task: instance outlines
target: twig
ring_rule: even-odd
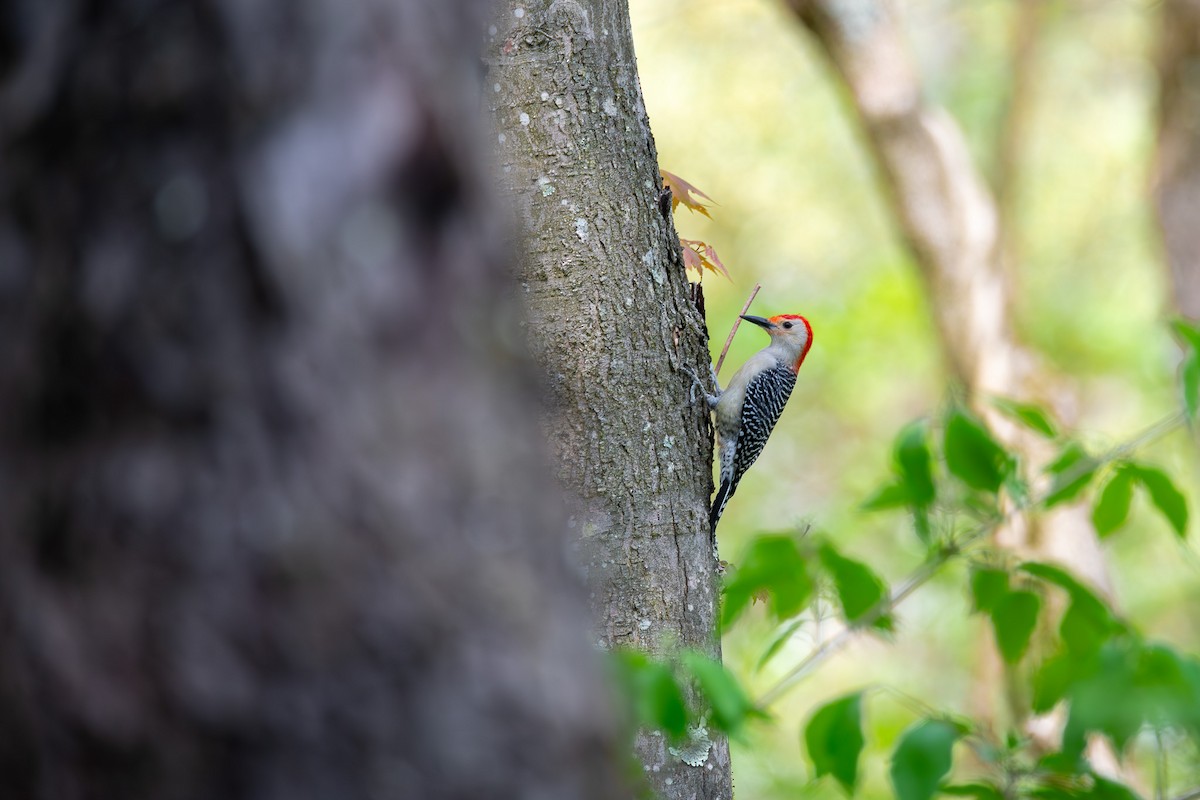
[[[1185,412],[1179,412],[1162,419],[1145,429],[1132,439],[1115,447],[1099,459],[1103,463],[1117,460],[1172,432],[1187,421],[1187,416]]]
[[[750,306],[761,288],[761,284],[756,283],[755,286],[734,323],[718,359],[715,369],[715,374],[719,375],[722,366],[733,339],[740,324],[742,315],[746,314]]]
[[[884,684],[869,686],[867,690],[889,695],[901,705],[921,717],[935,718],[946,716],[937,709],[918,698],[896,687]]]
[[[891,596],[880,601],[865,614],[857,619],[854,626],[843,629],[811,651],[794,667],[760,697],[756,704],[760,708],[765,709],[776,701],[802,677],[851,638],[860,630],[868,627],[878,619],[891,611],[918,588],[932,578],[950,557],[950,551],[941,551],[934,560],[927,562],[919,567],[901,589]],[[991,529],[990,525],[984,528],[984,532]]]
[[[1161,728],[1155,726],[1155,741],[1156,745],[1155,762],[1155,800],[1165,800],[1165,795],[1167,780],[1167,756],[1163,741]]]
[[[809,671],[861,631],[868,628],[878,619],[892,612],[904,600],[935,576],[947,562],[998,526],[1045,501],[1044,497],[1015,506],[1000,518],[986,521],[970,531],[959,541],[950,543],[930,560],[917,567],[905,583],[890,596],[882,599],[856,620],[853,626],[847,627],[812,650],[758,699],[757,706],[764,709],[778,700]],[[1091,463],[1083,462],[1064,472],[1059,479],[1064,485],[1085,471],[1124,457],[1174,430],[1186,421],[1186,415],[1181,412],[1164,418],[1153,424],[1125,443],[1114,448]],[[1200,800],[1200,791],[1194,795],[1175,800]]]

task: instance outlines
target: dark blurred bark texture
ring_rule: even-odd
[[[1160,82],[1158,143],[1154,182],[1155,199],[1177,306],[1181,313],[1193,320],[1200,319],[1200,0],[1165,0],[1162,6],[1162,40],[1158,63]]]
[[[0,796],[7,798],[608,798],[622,795],[611,707],[587,633],[586,601],[566,560],[565,521],[539,450],[533,399],[482,142],[479,48],[488,10],[474,0],[276,0],[182,3],[165,0],[16,0],[0,7],[0,675]]]
[[[912,61],[899,13],[893,0],[865,0],[848,4],[836,0],[786,0],[791,9],[816,38],[844,82],[882,176],[900,232],[908,242],[924,284],[950,372],[964,388],[971,403],[1006,446],[1020,454],[1037,492],[1045,492],[1049,480],[1039,472],[1055,453],[1044,440],[1017,427],[996,412],[987,399],[995,395],[1051,404],[1068,423],[1077,406],[1071,386],[1044,368],[1039,359],[1019,342],[1012,325],[1013,261],[1005,256],[1001,223],[1012,224],[1011,197],[1016,175],[1008,174],[998,182],[1009,211],[1002,220],[999,206],[973,161],[961,129],[946,111],[925,99],[920,78]],[[996,534],[996,542],[1019,556],[1057,560],[1107,594],[1112,587],[1086,505],[1064,503],[1036,517],[1016,517]],[[989,654],[980,689],[979,714],[1020,725],[1022,703],[1005,690],[1001,664],[987,636]],[[1015,8],[1013,53],[1019,62],[1029,59],[1036,40],[1037,10],[1024,1]],[[1000,168],[1016,169],[1017,136],[1024,127],[1023,119],[1008,119],[1000,144]],[[1014,94],[1029,91],[1029,63],[1014,63]],[[1023,115],[1027,97],[1011,96],[1007,113]]]
[[[656,207],[661,178],[637,74],[627,6],[622,0],[503,0],[490,30],[488,83],[501,168],[526,235],[519,278],[530,311],[528,332],[548,379],[553,404],[547,425],[557,448],[560,479],[576,494],[573,524],[587,570],[603,646],[631,646],[657,653],[693,646],[719,658],[715,628],[719,587],[706,519],[711,489],[711,428],[703,402],[688,397],[693,382],[687,371],[706,375],[708,359],[704,321],[691,302],[673,223]],[[731,794],[728,747],[713,731],[714,744],[704,765],[690,767],[670,752],[661,736],[641,734],[636,748],[653,788],[664,797],[727,798]]]

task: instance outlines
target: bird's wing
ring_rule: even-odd
[[[734,456],[733,475],[742,476],[759,456],[791,393],[796,381],[796,375],[790,368],[781,365],[759,373],[747,386]]]

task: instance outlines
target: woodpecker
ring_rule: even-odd
[[[713,500],[710,513],[710,530],[714,535],[718,521],[744,474],[759,456],[793,389],[798,371],[812,345],[812,327],[801,315],[785,314],[767,318],[745,314],[740,318],[761,327],[772,337],[770,344],[750,358],[734,375],[724,390],[717,386],[717,394],[705,396],[715,416],[720,454],[720,486]]]

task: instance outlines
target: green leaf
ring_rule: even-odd
[[[832,578],[846,621],[851,624],[856,624],[889,595],[886,583],[864,564],[841,555],[827,542],[821,545],[819,553],[822,564]],[[871,626],[887,630],[892,630],[891,616],[884,615],[872,621]]]
[[[944,436],[944,454],[949,471],[969,487],[994,494],[998,491],[1008,470],[1009,456],[991,436],[982,423],[962,409],[956,409],[951,414],[946,424]]]
[[[1121,466],[1116,471],[1105,485],[1093,509],[1092,520],[1097,533],[1100,538],[1106,537],[1121,527],[1127,519],[1132,498],[1133,484],[1133,475]]]
[[[1088,485],[1100,464],[1093,458],[1077,442],[1070,442],[1065,446],[1056,460],[1046,467],[1046,471],[1056,476],[1050,491],[1043,501],[1044,506],[1048,508],[1074,498]]]
[[[1160,469],[1131,463],[1127,468],[1147,491],[1152,502],[1164,516],[1180,538],[1187,537],[1188,509],[1185,497],[1175,486],[1167,474]]]
[[[1032,430],[1048,438],[1053,438],[1057,436],[1057,431],[1048,413],[1037,405],[1024,403],[1001,397],[993,397],[990,403],[1011,419]]]
[[[1195,719],[1198,710],[1195,690],[1189,679],[1186,662],[1172,648],[1162,645],[1147,645],[1139,649],[1131,678],[1137,693],[1136,698],[1138,706],[1149,722],[1156,725],[1187,724],[1190,719]]]
[[[762,716],[751,702],[734,676],[721,664],[696,651],[685,651],[681,659],[684,666],[697,680],[700,691],[712,712],[712,719],[717,728],[728,733],[735,733],[750,716]]]
[[[1191,690],[1191,700],[1180,706],[1177,715],[1180,725],[1190,731],[1193,740],[1200,740],[1200,662],[1191,656],[1181,659],[1182,670]]]
[[[905,426],[898,435],[894,449],[895,462],[898,474],[912,504],[919,507],[926,507],[934,501],[936,493],[932,475],[932,459],[930,451],[928,424],[923,420],[918,420]]]
[[[898,800],[928,800],[936,793],[943,778],[949,771],[952,764],[952,748],[961,734],[955,726],[941,720],[924,720],[909,728],[903,735],[892,756],[890,775]]]
[[[1034,712],[1040,714],[1048,712],[1060,701],[1066,697],[1071,686],[1087,674],[1093,668],[1090,660],[1081,659],[1069,653],[1059,653],[1043,662],[1037,669],[1032,678],[1033,697],[1030,705]]]
[[[998,647],[1005,662],[1009,664],[1016,664],[1025,653],[1036,624],[1041,601],[1037,594],[1026,591],[1012,591],[1003,596],[990,611]]]
[[[1140,796],[1124,785],[1108,780],[1098,775],[1093,775],[1093,785],[1091,790],[1085,797],[1089,800],[1141,800]]]
[[[1184,319],[1178,318],[1171,321],[1170,325],[1184,346],[1195,352],[1200,352],[1200,328],[1196,324]]]
[[[742,562],[726,581],[722,611],[722,625],[729,626],[749,604],[757,593],[764,591],[769,595],[769,611],[780,620],[793,616],[803,608],[811,596],[814,586],[805,561],[795,541],[788,536],[771,535],[759,537],[752,541]]]
[[[1047,564],[1035,562],[1027,562],[1019,568],[1025,572],[1066,590],[1071,598],[1071,603],[1064,615],[1060,627],[1060,635],[1070,651],[1078,657],[1084,657],[1095,653],[1103,644],[1122,628],[1105,603],[1080,582],[1060,568]]]
[[[973,782],[961,784],[949,784],[941,786],[939,790],[941,794],[963,797],[974,797],[980,800],[1004,800],[1004,794],[996,785],[986,782]]]
[[[1057,681],[1066,688],[1062,695],[1069,703],[1069,714],[1061,745],[1064,766],[1078,762],[1090,733],[1099,732],[1111,739],[1118,754],[1144,725],[1177,726],[1194,733],[1200,725],[1200,685],[1197,681],[1197,663],[1162,645],[1145,645],[1136,636],[1113,638],[1091,657],[1081,660],[1066,652],[1054,659],[1060,663],[1070,660],[1074,663],[1061,667],[1067,673]]]
[[[1177,319],[1172,321],[1171,326],[1187,351],[1181,371],[1181,381],[1185,407],[1189,420],[1195,420],[1200,406],[1200,328],[1187,320]]]
[[[682,693],[670,670],[662,665],[658,665],[647,674],[639,712],[643,724],[661,729],[673,737],[681,736],[686,732],[688,717],[686,706]]]
[[[1133,674],[1137,648],[1127,641],[1107,643],[1097,654],[1095,671],[1072,685],[1068,693],[1069,707],[1067,723],[1063,732],[1061,751],[1069,758],[1078,758],[1083,753],[1089,732],[1099,732],[1109,736],[1118,754],[1143,724],[1145,717],[1144,699],[1137,690],[1133,680]]]
[[[1067,753],[1060,751],[1046,754],[1037,759],[1037,773],[1051,773],[1046,776],[1044,783],[1030,787],[1025,794],[1038,800],[1076,800],[1077,792],[1071,782],[1079,772],[1087,768],[1081,761],[1080,753]]]
[[[980,568],[971,570],[970,579],[970,585],[975,611],[989,611],[1009,592],[1009,576],[1007,571],[993,568]]]
[[[882,487],[878,490],[861,506],[864,511],[877,511],[909,506],[912,502],[908,488],[902,484],[890,484]]]
[[[928,511],[937,494],[932,472],[932,457],[930,449],[928,424],[922,419],[905,426],[898,435],[894,447],[894,467],[898,481],[880,488],[863,505],[863,510],[872,511],[908,507],[913,512],[915,529],[919,540],[928,545],[931,539]]]
[[[1195,421],[1200,405],[1200,352],[1191,351],[1186,356],[1181,369],[1181,385],[1185,408],[1189,420]]]
[[[928,546],[932,541],[932,535],[929,517],[928,509],[921,507],[917,507],[912,510],[913,516],[913,523],[915,532],[922,543]]]
[[[1070,651],[1077,655],[1088,655],[1098,650],[1119,628],[1108,608],[1098,601],[1094,602],[1076,596],[1064,614],[1060,626],[1060,635]]]
[[[849,795],[853,795],[857,781],[859,758],[865,742],[862,730],[861,691],[838,699],[821,707],[812,717],[805,730],[805,740],[808,753],[815,766],[816,778],[831,773]]]
[[[674,738],[682,736],[687,730],[688,714],[683,695],[670,668],[666,665],[638,651],[618,650],[613,653],[618,681],[631,704],[639,725],[662,730]]]
[[[1080,596],[1086,596],[1103,605],[1091,590],[1063,569],[1055,565],[1042,562],[1029,561],[1021,564],[1019,570],[1065,590],[1073,598]]]

